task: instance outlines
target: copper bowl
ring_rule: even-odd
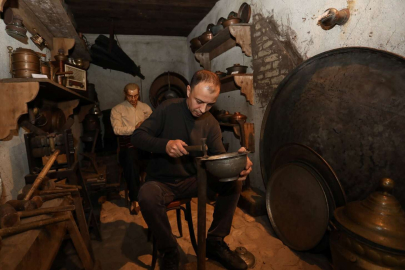
[[[217,25],[222,25],[224,21],[228,20],[227,19],[223,17],[220,17],[217,22]]]
[[[203,45],[209,41],[213,38],[213,34],[212,33],[207,31],[208,32],[205,32],[198,38],[202,45]]]
[[[216,25],[211,28],[211,32],[212,32],[214,36],[218,34],[219,32],[223,30],[223,28],[224,28],[222,24],[218,25]]]
[[[219,155],[212,156],[202,159],[205,163],[207,170],[214,176],[218,178],[220,182],[227,182],[234,181],[238,179],[241,172],[245,169],[247,161],[247,155],[249,152],[238,153],[237,151],[232,153],[227,153]]]
[[[235,74],[242,74],[246,73],[248,67],[246,66],[244,66],[239,64],[235,64],[231,67],[228,67],[227,69],[227,73],[228,75]]]
[[[222,110],[217,116],[217,120],[222,123],[229,123],[229,120],[232,115],[227,111]]]
[[[232,11],[228,14],[228,19],[237,18],[238,18],[238,14],[236,12]]]
[[[229,119],[229,122],[233,124],[238,124],[238,121],[243,121],[245,122],[247,118],[248,117],[244,115],[239,112],[235,112]]]
[[[222,24],[224,28],[225,28],[231,25],[240,23],[241,21],[241,19],[239,18],[233,18],[229,19],[223,22],[223,24]]]
[[[212,32],[212,27],[215,25],[213,23],[209,23],[211,24],[207,25],[206,31],[211,32]]]
[[[191,40],[190,41],[191,46],[190,47],[193,53],[195,53],[195,51],[197,51],[202,45],[198,37],[196,37]]]
[[[220,71],[216,71],[215,73],[220,79],[226,76],[228,75],[224,72]]]

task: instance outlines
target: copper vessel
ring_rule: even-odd
[[[225,28],[231,25],[240,23],[241,21],[241,19],[239,18],[231,18],[223,22],[223,24],[222,24],[224,28]]]
[[[31,78],[33,74],[40,74],[40,57],[37,53],[30,49],[18,48],[13,51],[13,48],[9,46],[8,48],[10,56],[10,72],[14,78]]]
[[[380,270],[391,269],[405,269],[405,213],[397,199],[391,193],[394,186],[394,181],[388,178],[384,178],[380,182],[379,190],[371,194],[366,200],[352,202],[345,206],[336,209],[334,213],[335,220],[333,222],[337,229],[331,233],[330,243],[334,265],[334,269],[376,269]]]
[[[248,117],[244,115],[239,112],[235,112],[229,119],[229,122],[234,124],[238,124],[239,122],[237,121],[241,121],[245,122],[247,118]]]
[[[213,38],[213,34],[210,32],[207,31],[205,32],[198,38],[200,41],[202,45],[203,45],[209,41]]]

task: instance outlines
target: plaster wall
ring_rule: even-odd
[[[281,1],[257,0],[247,1],[252,7],[252,22],[254,15],[261,15],[255,18],[263,17],[275,22],[281,34],[280,38],[291,42],[304,60],[322,52],[340,47],[355,46],[371,47],[388,51],[405,56],[405,29],[402,25],[402,19],[405,14],[405,2],[400,0],[375,1],[369,0],[347,0],[327,1],[313,0],[303,1],[285,0]],[[261,175],[259,151],[259,145],[261,126],[264,113],[272,97],[272,92],[267,96],[266,100],[259,100],[264,97],[255,93],[255,105],[249,105],[238,90],[220,95],[216,107],[232,112],[239,111],[248,116],[248,122],[255,123],[255,130],[256,152],[250,156],[254,164],[251,176],[251,185],[264,190],[263,180]],[[202,34],[209,23],[216,23],[219,17],[226,17],[230,11],[237,11],[243,1],[220,0],[209,13],[193,30],[188,37],[188,42],[193,38]],[[338,26],[328,31],[322,30],[317,24],[317,18],[328,8],[349,8],[351,16],[348,22],[343,26]],[[249,65],[252,70],[252,58],[244,56],[240,48],[236,47],[214,59],[211,64],[211,71],[221,70],[225,72],[225,68],[237,63]],[[189,49],[188,54],[189,72],[190,76],[201,68]],[[239,142],[231,132],[224,134],[224,142],[231,142],[230,151],[235,151],[239,146]],[[260,32],[264,33],[265,29],[252,29],[252,37]],[[275,89],[260,89],[260,91],[273,91]],[[253,55],[258,54],[257,50],[253,50]]]
[[[24,135],[25,131],[21,128],[13,133],[9,138],[0,141],[0,176],[3,182],[3,193],[0,199],[0,204],[15,197],[25,184],[24,176],[29,172],[28,167],[28,163],[25,148]],[[11,37],[4,31],[5,27],[4,21],[0,19],[0,60],[1,58],[0,67],[0,79],[11,78],[9,71],[9,56],[7,46],[11,46],[15,49],[19,47],[28,48],[38,52],[39,50],[30,40],[28,45],[22,43]],[[40,53],[46,53],[48,58],[50,57],[50,51],[45,49]],[[31,36],[28,32],[29,38]]]
[[[141,66],[141,71],[145,78],[144,80],[122,72],[106,69],[95,65],[91,65],[88,71],[88,78],[90,82],[95,84],[101,109],[110,109],[124,100],[123,90],[126,84],[131,83],[137,83],[141,88],[141,96],[140,100],[150,105],[149,96],[149,89],[154,79],[159,75],[168,71],[173,71],[183,76],[188,79],[187,54],[188,49],[185,37],[140,36],[128,35],[118,35],[117,37],[120,45],[124,52],[134,61],[136,65]],[[92,34],[84,34],[90,43],[93,44],[98,35]]]

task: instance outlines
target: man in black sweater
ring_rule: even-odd
[[[159,252],[163,254],[162,269],[178,269],[179,261],[179,254],[177,248],[177,243],[172,233],[165,206],[174,200],[193,197],[197,197],[197,190],[196,169],[193,158],[184,148],[184,146],[201,144],[201,138],[207,138],[208,154],[213,155],[221,154],[226,152],[222,143],[222,134],[218,123],[212,115],[208,112],[215,103],[220,93],[220,83],[216,74],[205,70],[200,70],[195,73],[187,90],[187,99],[171,99],[162,103],[142,125],[134,131],[131,141],[134,146],[146,151],[152,152],[153,156],[147,168],[147,181],[139,190],[138,200],[144,219],[156,238]],[[241,190],[241,180],[245,180],[252,169],[252,163],[248,157],[246,169],[240,173],[239,181],[222,183],[216,182],[213,187],[218,195],[211,226],[208,232],[207,241],[207,257],[219,261],[228,269],[247,269],[246,263],[233,253],[222,239],[230,233],[233,217]],[[239,151],[245,151],[242,147]]]

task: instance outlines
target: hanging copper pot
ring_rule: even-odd
[[[336,231],[332,232],[330,243],[334,265],[334,269],[354,269],[358,270],[363,269],[374,270],[405,269],[405,213],[397,199],[391,193],[394,186],[394,181],[386,177],[380,181],[380,190],[373,193],[364,201],[355,201],[337,209],[334,212]]]

